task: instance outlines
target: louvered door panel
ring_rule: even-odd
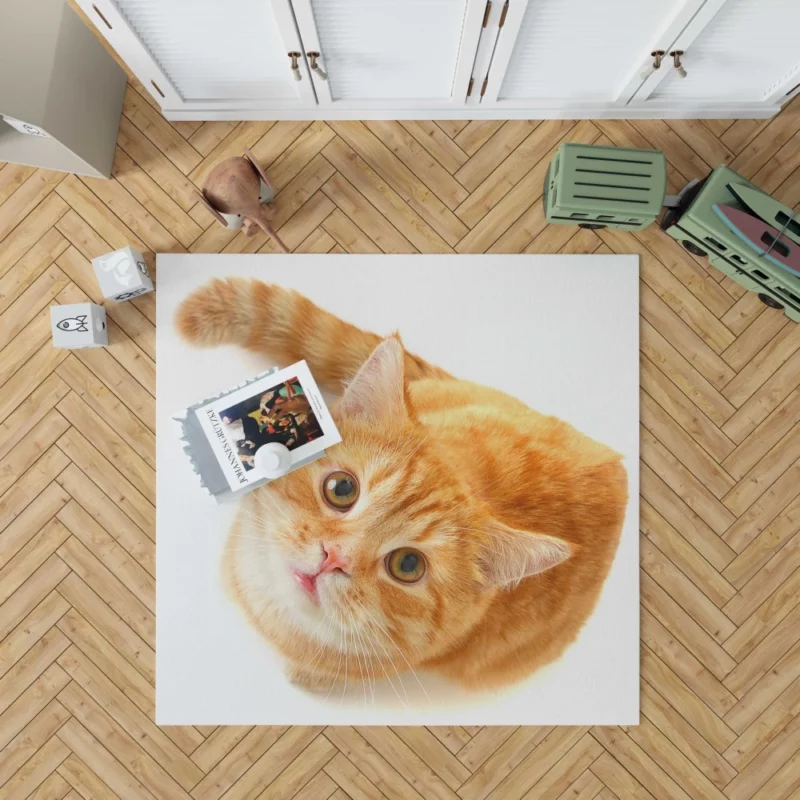
[[[528,0],[501,84],[496,96],[498,101],[568,103],[573,102],[606,103],[615,101],[630,78],[632,70],[638,69],[651,50],[656,48],[659,37],[685,9],[687,3],[682,0],[634,0]],[[500,79],[490,70],[490,81]],[[504,29],[498,48],[508,33]]]
[[[444,101],[450,103],[453,94],[468,9],[476,4],[474,0],[292,0],[305,50],[313,48],[321,52],[322,64],[328,75],[327,86],[322,86],[317,76],[314,80],[320,103],[326,95],[332,103],[357,103],[365,107],[373,103]]]
[[[299,94],[289,68],[288,51],[269,0],[120,0],[114,0],[114,4],[141,43],[184,101],[232,100],[250,100],[276,104],[298,102]]]
[[[704,101],[723,102],[764,100],[800,72],[800,0],[727,0],[710,22],[686,48],[683,61],[688,76],[682,79],[672,68],[650,96],[649,101]]]

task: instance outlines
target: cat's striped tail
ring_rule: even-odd
[[[199,346],[209,347],[225,344],[235,344],[268,354],[285,366],[305,358],[319,385],[336,391],[352,378],[381,340],[378,335],[361,330],[317,306],[298,292],[253,279],[231,278],[216,279],[192,293],[179,307],[176,317],[176,325],[182,337]],[[446,372],[407,352],[406,357],[406,375],[409,380],[433,377],[450,378]]]

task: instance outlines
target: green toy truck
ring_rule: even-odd
[[[722,204],[746,211],[735,195],[728,190],[728,184],[740,184],[762,191],[727,166],[721,166],[711,172],[709,176],[684,195],[676,208],[668,208],[659,226],[668,234],[682,243],[685,249],[697,256],[708,256],[711,264],[748,290],[756,292],[761,300],[768,306],[784,310],[787,316],[794,321],[800,322],[800,277],[772,264],[769,260],[761,257],[724,224],[713,208],[713,204]]]
[[[779,266],[761,255],[726,224],[714,209],[714,205],[749,211],[729,189],[729,185],[747,186],[766,196],[762,191],[727,166],[718,167],[701,181],[693,181],[677,196],[666,196],[666,160],[662,152],[588,145],[562,144],[549,165],[544,184],[543,200],[547,221],[554,224],[572,224],[591,229],[611,228],[621,230],[637,231],[656,221],[666,205],[660,226],[667,234],[679,241],[686,250],[699,257],[708,257],[711,264],[748,290],[757,293],[762,302],[771,307],[784,310],[789,319],[800,323],[800,275]]]
[[[544,203],[548,222],[573,224],[590,229],[606,227],[623,230],[640,230],[655,221],[662,210],[666,189],[666,159],[660,151],[638,150],[566,143],[562,145],[548,167],[544,189]]]

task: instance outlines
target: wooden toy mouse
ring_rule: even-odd
[[[271,202],[274,192],[267,176],[250,151],[246,149],[244,155],[226,159],[215,166],[209,174],[200,198],[211,213],[226,228],[242,228],[246,236],[253,236],[258,226],[272,238],[282,252],[289,253],[288,249],[268,221],[277,213]]]

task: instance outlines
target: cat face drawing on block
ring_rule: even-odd
[[[619,455],[555,417],[541,415],[502,391],[461,380],[407,352],[397,334],[382,339],[324,311],[296,292],[250,279],[214,280],[188,297],[178,310],[176,325],[184,338],[198,346],[237,344],[285,363],[305,359],[320,386],[341,393],[332,411],[343,440],[322,458],[243,497],[227,542],[221,570],[230,596],[264,638],[284,656],[288,678],[301,687],[325,694],[348,682],[360,688],[381,677],[401,684],[404,672],[430,670],[469,689],[497,688],[520,680],[557,658],[575,638],[594,608],[616,551],[627,503],[627,477]]]

